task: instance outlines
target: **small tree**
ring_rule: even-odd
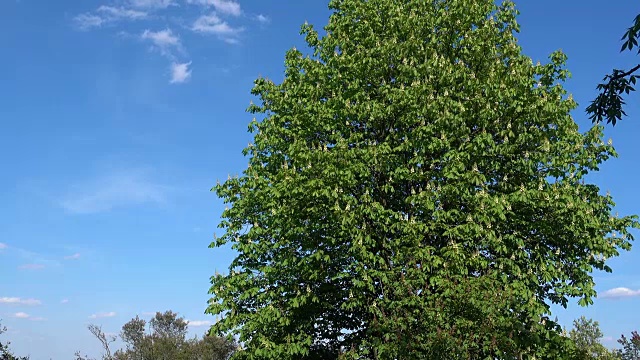
[[[615,353],[607,349],[601,342],[603,335],[600,329],[598,322],[591,319],[588,319],[583,316],[573,322],[574,328],[570,331],[569,336],[573,341],[579,354],[586,359],[611,360],[616,359]]]
[[[616,152],[602,140],[602,126],[595,126],[582,135],[569,113],[577,106],[560,84],[569,76],[562,52],[553,53],[548,64],[535,64],[521,52],[514,34],[518,29],[515,6],[509,1],[498,4],[492,0],[333,0],[329,6],[334,10],[323,38],[308,23],[301,28],[312,51],[306,56],[295,48],[285,54],[285,78],[279,85],[265,78],[257,79],[252,92],[261,99],[248,110],[265,117],[249,124],[255,140],[245,150],[250,165],[242,174],[214,187],[218,195],[229,205],[222,214],[224,234],[212,243],[213,248],[230,244],[238,252],[227,273],[213,275],[208,313],[222,317],[211,329],[216,335],[238,336],[245,349],[236,353],[238,359],[518,359],[531,357],[562,360],[571,344],[549,317],[550,304],[566,305],[573,297],[582,305],[590,304],[595,293],[592,270],[611,271],[605,261],[630,247],[629,227],[638,225],[635,218],[612,216],[613,199],[584,177]]]

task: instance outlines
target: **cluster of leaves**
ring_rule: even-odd
[[[228,360],[237,348],[235,342],[219,337],[206,335],[200,338],[187,339],[188,322],[173,312],[167,311],[163,313],[158,312],[148,323],[137,316],[123,326],[120,336],[126,347],[111,354],[110,345],[116,338],[108,336],[98,327],[90,324],[89,329],[92,333],[101,343],[104,350],[102,360]],[[76,353],[76,360],[89,360],[86,356]]]
[[[29,357],[19,357],[14,355],[11,351],[9,345],[10,347],[10,342],[8,342],[2,343],[0,340],[0,360],[29,360]],[[0,335],[1,335],[7,331],[7,328],[3,326],[0,321]]]
[[[617,121],[621,120],[622,116],[626,116],[624,109],[625,102],[622,96],[636,90],[634,89],[639,76],[635,73],[640,69],[640,63],[629,70],[615,69],[611,73],[605,76],[602,83],[598,84],[596,89],[600,91],[597,97],[593,100],[586,110],[593,122],[600,122],[606,119],[606,122],[615,126]],[[623,44],[620,51],[631,50],[635,47],[638,47],[638,34],[640,31],[640,14],[635,17],[633,25],[627,29],[621,40],[623,40]],[[637,52],[640,54],[640,47]]]
[[[260,77],[251,92],[262,100],[248,110],[265,118],[250,122],[255,141],[244,150],[250,162],[243,174],[213,188],[227,204],[220,226],[225,232],[211,244],[213,248],[230,244],[238,253],[226,274],[213,275],[208,313],[221,316],[211,331],[222,336],[237,336],[245,349],[234,354],[236,359],[397,359],[563,358],[574,345],[548,317],[551,302],[565,306],[572,297],[582,305],[590,304],[595,293],[592,270],[611,271],[605,261],[630,247],[630,228],[638,225],[635,217],[612,216],[613,200],[584,178],[616,152],[602,140],[602,126],[597,125],[582,135],[569,112],[577,106],[560,84],[570,75],[564,67],[566,58],[560,51],[551,55],[549,64],[535,64],[523,54],[515,39],[517,13],[510,1],[498,4],[492,0],[333,0],[329,6],[334,10],[323,38],[307,23],[301,29],[313,53],[306,56],[296,48],[286,52],[285,77],[281,85]]]

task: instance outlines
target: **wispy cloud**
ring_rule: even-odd
[[[187,0],[187,3],[200,5],[207,6],[213,6],[216,11],[223,14],[234,16],[241,16],[242,12],[240,5],[237,1],[231,0]]]
[[[261,14],[258,14],[255,18],[257,21],[263,24],[266,24],[270,22],[270,18],[265,15]]]
[[[167,28],[163,30],[157,31],[145,30],[140,37],[144,40],[150,41],[153,45],[153,48],[160,51],[159,52],[172,61],[171,68],[171,74],[170,83],[173,84],[186,82],[191,76],[191,72],[190,68],[192,61],[182,62],[177,61],[176,52],[180,53],[184,52],[180,39],[172,30]]]
[[[96,313],[89,316],[89,320],[90,319],[107,318],[116,316],[116,312],[103,312],[101,313]]]
[[[598,296],[601,298],[605,298],[616,299],[632,297],[636,297],[640,296],[640,290],[632,290],[628,288],[622,287],[618,287],[605,291]]]
[[[14,314],[13,315],[14,318],[31,320],[32,321],[42,321],[46,320],[45,318],[41,317],[35,317],[28,314],[24,312],[18,312]]]
[[[232,22],[241,21],[257,24],[265,24],[270,22],[269,16],[261,14],[247,14],[238,0],[113,0],[107,1],[90,11],[79,14],[73,19],[76,26],[82,30],[87,30],[99,28],[112,28],[115,34],[129,34],[126,38],[138,39],[151,44],[153,49],[169,59],[170,73],[169,83],[174,84],[187,82],[192,76],[192,60],[187,52],[180,35],[180,29],[167,29],[155,31],[148,28],[141,33],[131,29],[131,22],[145,20],[151,23],[157,20],[163,20],[174,19],[177,23],[188,24],[187,28],[197,33],[215,36],[222,41],[233,45],[240,41],[240,36],[245,30],[245,24]],[[205,13],[201,13],[190,19],[186,18],[192,9],[180,8],[186,4],[203,5]],[[180,10],[173,14],[173,9]]]
[[[1,243],[0,241],[0,250],[2,250],[8,248],[8,245],[4,244],[6,243]]]
[[[69,303],[69,300],[67,299],[63,299],[59,302],[62,304],[66,304]]]
[[[158,9],[162,8],[166,8],[172,5],[175,5],[175,2],[172,0],[130,0],[130,4],[135,7],[140,8],[154,8]]]
[[[205,326],[209,326],[213,323],[211,321],[203,320],[198,320],[192,321],[194,320],[188,320],[188,326],[193,327],[200,327]]]
[[[185,63],[173,63],[171,66],[171,78],[170,83],[183,83],[187,81],[191,76],[191,71],[189,68],[192,62],[187,62]]]
[[[173,48],[179,49],[181,46],[180,40],[178,36],[174,34],[172,30],[167,28],[163,30],[157,31],[145,30],[140,37],[144,40],[148,40],[164,54],[170,54]]]
[[[235,16],[240,16],[241,12],[240,4],[238,2],[230,0],[211,0],[212,5],[214,6],[215,10],[221,13],[227,14]]]
[[[80,29],[85,30],[100,27],[106,24],[116,22],[122,20],[138,20],[147,18],[149,14],[145,11],[130,9],[123,7],[117,7],[102,5],[93,13],[88,12],[79,15],[74,18],[75,23]]]
[[[97,12],[103,14],[106,18],[114,20],[125,19],[135,20],[147,18],[148,14],[146,11],[135,10],[122,7],[117,7],[101,5],[97,10]]]
[[[231,26],[215,14],[201,16],[192,24],[192,30],[199,33],[215,35],[221,39],[229,43],[238,43],[238,35],[244,30],[241,28],[236,28]]]
[[[117,172],[100,177],[86,183],[78,185],[60,202],[61,206],[70,213],[81,214],[87,214],[103,212],[122,207],[149,204],[163,204],[166,200],[168,187],[161,185],[150,180],[145,172],[137,170]]]
[[[75,16],[74,21],[80,30],[87,30],[93,28],[100,27],[106,22],[105,19],[100,16],[93,14],[89,13],[86,13]]]
[[[81,256],[81,254],[80,253],[77,253],[67,256],[64,257],[64,260],[76,260],[80,258]]]
[[[41,264],[25,264],[18,267],[18,268],[22,270],[41,270],[45,268],[45,265]]]
[[[40,305],[41,301],[36,299],[28,298],[25,299],[17,297],[0,297],[0,304],[17,305],[24,305],[31,306]]]

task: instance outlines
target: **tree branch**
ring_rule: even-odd
[[[638,70],[640,69],[640,64],[637,65],[628,71],[615,75],[616,76],[611,76],[610,81],[614,81],[625,77],[632,74]]]

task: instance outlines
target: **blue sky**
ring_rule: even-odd
[[[33,360],[70,359],[76,349],[97,356],[100,348],[85,328],[88,323],[101,324],[106,332],[118,332],[122,324],[137,314],[172,309],[192,321],[191,332],[201,335],[212,318],[204,314],[210,275],[227,267],[233,253],[207,249],[224,205],[209,190],[217,180],[245,169],[247,160],[239,152],[251,139],[246,131],[251,115],[244,112],[251,99],[252,82],[259,74],[279,81],[282,77],[284,52],[293,46],[302,47],[299,26],[306,20],[318,27],[325,25],[329,14],[326,1],[186,0],[102,0],[70,1],[2,0],[0,8],[0,118],[0,165],[0,317],[10,330],[5,335],[17,354],[30,354]],[[520,1],[516,1],[522,13],[520,42],[526,54],[543,61],[555,49],[563,49],[569,57],[568,66],[574,77],[565,85],[582,106],[573,114],[583,130],[590,124],[582,110],[595,95],[595,84],[613,67],[627,67],[637,60],[632,54],[619,54],[619,38],[640,8],[628,1]],[[614,274],[595,274],[599,292],[623,287],[616,297],[602,297],[586,310],[574,304],[555,313],[566,326],[582,314],[599,320],[607,337],[613,338],[640,327],[640,282],[640,252],[636,249],[610,262]],[[615,128],[607,127],[607,137],[612,137],[621,157],[608,162],[592,180],[613,194],[621,214],[640,213],[636,180],[640,173],[636,167],[640,146],[635,136],[640,128],[635,94],[628,100],[628,117]]]

